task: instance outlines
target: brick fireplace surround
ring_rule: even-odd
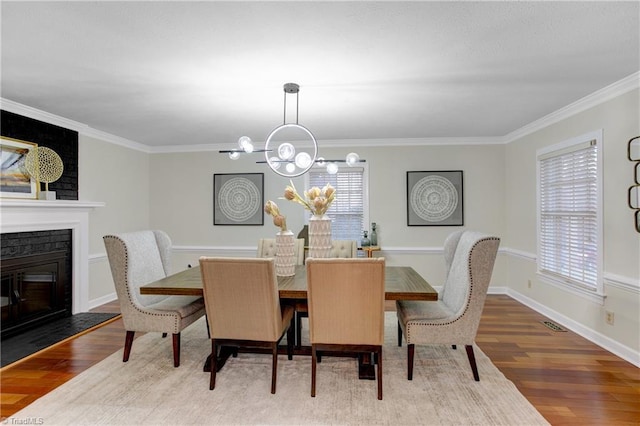
[[[48,230],[72,229],[72,314],[89,311],[89,294],[88,290],[89,276],[89,213],[95,208],[102,207],[106,203],[69,200],[57,200],[53,201],[37,200],[16,200],[2,199],[0,203],[0,233],[30,232]]]

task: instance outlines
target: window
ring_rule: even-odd
[[[602,237],[601,214],[601,166],[600,155],[602,140],[602,131],[598,131],[538,151],[538,272],[553,282],[602,295]]]
[[[321,188],[329,182],[336,190],[336,197],[326,214],[332,218],[332,239],[346,239],[360,241],[365,224],[368,220],[366,209],[367,204],[366,177],[366,171],[364,167],[341,167],[337,173],[332,175],[327,173],[325,168],[311,168],[308,174],[308,188],[316,186]]]

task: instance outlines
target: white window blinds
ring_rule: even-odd
[[[332,239],[339,239],[360,240],[362,236],[363,225],[364,221],[364,169],[357,167],[341,168],[335,175],[328,174],[324,168],[312,169],[309,173],[309,188],[316,186],[321,188],[329,182],[336,190],[336,196],[334,201],[326,214],[332,219]]]
[[[598,289],[600,269],[599,264],[599,220],[598,147],[594,139],[550,152],[538,157],[539,183],[539,251],[538,268],[540,272],[547,273],[594,290]]]

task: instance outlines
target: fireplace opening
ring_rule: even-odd
[[[0,305],[1,309],[1,340],[13,336],[58,318],[71,316],[71,301],[69,295],[70,282],[67,271],[68,257],[67,251],[53,251],[46,253],[15,257],[2,260]]]

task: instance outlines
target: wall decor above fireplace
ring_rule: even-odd
[[[0,130],[3,137],[32,142],[42,147],[47,147],[55,151],[61,158],[64,165],[64,171],[61,178],[49,185],[50,190],[56,192],[56,198],[60,200],[78,200],[78,142],[79,136],[77,131],[72,130],[3,110],[0,113]]]
[[[38,184],[37,177],[28,171],[27,162],[30,153],[34,153],[37,148],[37,144],[12,138],[0,137],[0,197],[7,198],[34,199],[38,198]]]

